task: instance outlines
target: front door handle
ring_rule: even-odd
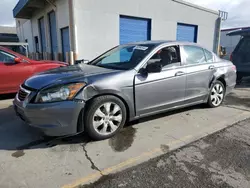
[[[216,68],[215,67],[214,65],[210,65],[212,66],[208,66],[210,67],[208,68],[212,70]]]
[[[185,74],[185,72],[180,71],[176,73],[175,76],[181,76]]]

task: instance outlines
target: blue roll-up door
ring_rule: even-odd
[[[57,36],[56,21],[56,15],[54,11],[53,11],[48,14],[49,20],[49,26],[50,34],[51,48],[52,58],[54,58],[54,53],[57,53],[58,51]]]
[[[38,20],[39,28],[40,37],[41,45],[41,52],[46,52],[46,43],[45,28],[44,17],[43,17]]]
[[[130,17],[121,16],[120,19],[120,44],[124,44],[132,42],[150,40],[151,36],[151,20],[149,19],[134,18]]]
[[[64,62],[66,59],[66,52],[70,52],[70,46],[69,31],[69,27],[67,27],[62,29],[61,30],[62,44],[63,60]]]
[[[177,41],[184,41],[193,42],[197,42],[197,34],[198,26],[196,25],[191,25],[179,23],[177,25]]]

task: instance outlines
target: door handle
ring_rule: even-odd
[[[180,71],[176,73],[175,76],[181,76],[185,74],[184,72]]]
[[[214,65],[210,65],[212,66],[208,66],[210,67],[208,68],[212,70],[216,68],[215,67]]]

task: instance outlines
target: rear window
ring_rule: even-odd
[[[250,63],[250,37],[246,37],[242,38],[235,49],[233,53],[234,54],[234,58],[233,61],[237,63]]]

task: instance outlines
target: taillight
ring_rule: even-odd
[[[234,60],[233,59],[233,54],[231,52],[230,57],[230,61]]]
[[[234,64],[232,67],[233,71],[235,71],[236,73],[237,69],[235,65]]]

